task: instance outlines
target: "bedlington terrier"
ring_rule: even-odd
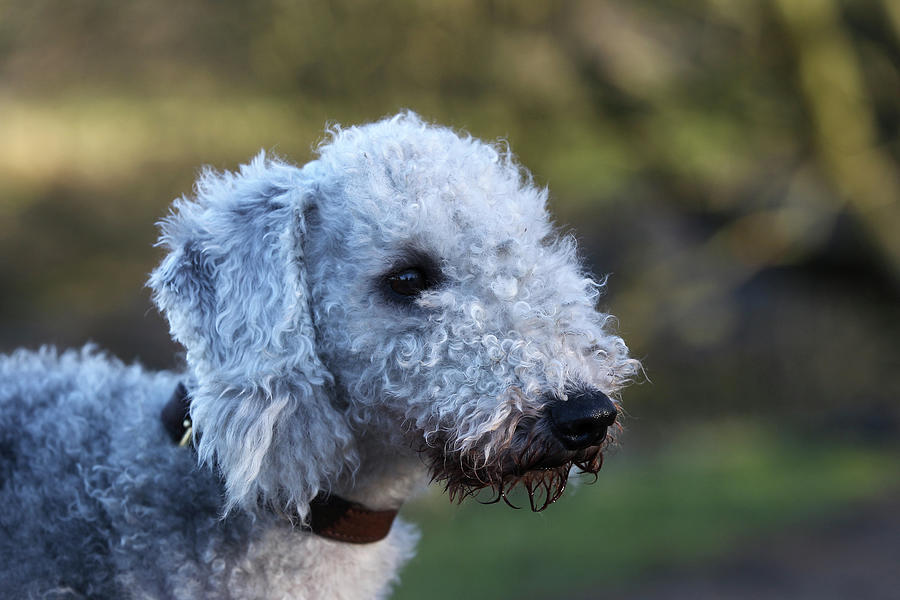
[[[168,319],[172,336],[186,348],[186,372],[151,373],[122,363],[90,347],[77,351],[17,351],[0,362],[0,596],[26,598],[386,598],[418,539],[415,528],[395,516],[397,509],[430,480],[441,482],[455,500],[487,488],[492,499],[509,501],[509,490],[520,483],[523,500],[538,511],[559,497],[573,468],[596,474],[618,414],[618,393],[640,369],[606,315],[595,308],[604,282],[588,276],[576,257],[575,242],[554,229],[546,209],[547,195],[502,145],[487,144],[405,113],[373,124],[330,131],[315,160],[300,168],[261,154],[234,173],[202,172],[193,197],[177,200],[161,227],[160,245],[168,252],[149,280],[155,302]]]

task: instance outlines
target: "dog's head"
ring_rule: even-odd
[[[235,174],[203,173],[194,200],[180,200],[164,223],[161,242],[170,252],[149,280],[157,303],[169,318],[173,334],[184,346],[196,382],[192,406],[201,459],[218,465],[225,477],[230,505],[256,506],[260,498],[281,503],[305,516],[309,500],[358,464],[357,441],[377,435],[384,448],[421,453],[454,497],[492,486],[503,499],[510,486],[521,481],[530,493],[543,489],[537,509],[559,496],[572,465],[596,473],[607,430],[617,418],[616,394],[639,370],[620,337],[609,331],[610,316],[595,309],[603,285],[582,271],[572,239],[555,234],[546,210],[546,191],[535,186],[506,150],[425,123],[408,113],[367,126],[333,131],[316,160],[299,169],[261,156]]]

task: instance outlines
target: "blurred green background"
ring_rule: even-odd
[[[900,2],[885,0],[528,1],[510,0],[332,1],[0,0],[0,350],[51,343],[74,347],[92,339],[119,356],[156,368],[177,368],[179,355],[142,285],[160,256],[154,224],[174,197],[189,192],[199,165],[233,168],[264,147],[303,164],[327,123],[360,124],[407,108],[485,139],[506,139],[540,184],[549,185],[557,222],[578,235],[585,260],[597,274],[612,273],[603,307],[618,316],[621,331],[651,379],[626,391],[627,431],[594,486],[580,486],[541,515],[470,502],[458,508],[435,492],[407,507],[425,533],[418,555],[403,572],[396,598],[755,597],[760,585],[776,585],[774,597],[839,597],[844,584],[862,599],[896,593],[900,532],[900,134]]]

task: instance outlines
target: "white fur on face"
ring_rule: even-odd
[[[594,309],[603,285],[586,275],[576,258],[573,239],[556,237],[546,209],[547,191],[534,186],[528,173],[514,163],[511,155],[472,138],[461,138],[448,129],[429,127],[411,115],[367,126],[336,132],[316,163],[308,166],[322,180],[316,225],[308,241],[315,319],[320,331],[320,352],[353,403],[348,411],[359,424],[394,419],[381,427],[399,429],[400,416],[427,440],[436,433],[453,452],[477,451],[489,462],[510,439],[519,419],[539,413],[547,396],[564,397],[574,386],[586,386],[613,395],[633,377],[639,365],[628,357],[625,343],[607,329],[611,317]],[[397,304],[386,290],[384,275],[426,261],[441,272],[437,285],[410,304]]]
[[[358,436],[376,434],[405,454],[424,446],[465,457],[476,467],[498,462],[511,445],[518,422],[539,415],[548,397],[564,398],[570,389],[587,387],[614,396],[639,369],[620,337],[609,331],[611,317],[594,309],[603,284],[590,278],[577,261],[573,239],[556,237],[546,209],[547,191],[536,187],[507,151],[423,122],[415,114],[407,113],[367,126],[333,130],[318,159],[300,169],[261,157],[237,174],[207,174],[199,184],[197,200],[181,200],[164,226],[163,242],[171,253],[150,279],[157,302],[169,318],[174,336],[185,345],[197,384],[192,407],[202,458],[224,471],[231,504],[252,507],[262,498],[306,515],[308,501],[359,464]],[[429,272],[430,288],[412,300],[396,296],[385,277],[409,267]]]

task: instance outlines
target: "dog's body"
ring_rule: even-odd
[[[555,238],[545,207],[546,196],[505,152],[404,114],[372,125],[335,131],[317,160],[299,168],[260,156],[236,174],[204,173],[195,200],[180,200],[163,226],[162,243],[169,253],[150,279],[155,299],[187,353],[188,373],[153,373],[126,366],[95,351],[19,353],[0,359],[0,587],[3,597],[256,598],[368,598],[385,596],[417,540],[414,529],[398,519],[385,539],[364,544],[338,542],[308,530],[312,499],[333,496],[376,510],[396,509],[431,478],[444,482],[453,498],[492,486],[500,500],[517,482],[525,485],[533,508],[540,509],[560,495],[572,465],[594,473],[617,408],[610,399],[639,369],[621,339],[606,329],[609,316],[594,309],[600,286],[582,273],[569,238]],[[189,385],[194,450],[171,442],[158,416],[180,381]]]
[[[20,352],[0,360],[0,421],[3,425],[0,449],[2,492],[0,539],[0,597],[5,598],[322,598],[369,598],[387,586],[412,551],[417,535],[412,527],[398,519],[387,539],[368,545],[346,544],[303,532],[286,519],[265,511],[253,516],[235,510],[222,520],[223,484],[212,470],[198,467],[195,453],[170,441],[160,423],[159,414],[180,379],[172,373],[149,373],[88,349],[61,354],[46,349],[38,353]]]

